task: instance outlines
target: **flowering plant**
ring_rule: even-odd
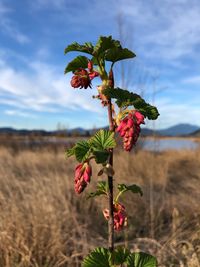
[[[98,182],[96,191],[89,193],[88,198],[96,197],[102,195],[106,196],[108,200],[108,208],[103,209],[103,214],[108,223],[108,248],[97,248],[90,253],[83,261],[83,267],[107,267],[116,266],[139,267],[152,267],[156,266],[156,259],[152,256],[142,252],[132,253],[127,249],[120,247],[114,247],[114,231],[121,231],[127,224],[127,213],[124,205],[119,202],[119,197],[123,194],[128,191],[142,195],[142,191],[140,187],[134,184],[130,185],[122,184],[117,184],[118,193],[115,198],[113,194],[113,178],[114,174],[113,161],[113,150],[116,145],[115,134],[118,132],[123,139],[123,146],[126,151],[130,152],[137,142],[140,132],[140,125],[144,123],[144,119],[147,118],[154,121],[159,115],[157,108],[147,103],[139,95],[114,86],[114,77],[113,68],[116,62],[126,59],[134,58],[135,54],[126,48],[123,48],[118,40],[114,40],[111,36],[105,37],[101,35],[95,46],[89,42],[82,45],[75,42],[65,48],[65,54],[72,51],[76,51],[88,54],[88,57],[80,55],[66,65],[65,73],[74,72],[71,81],[71,87],[82,89],[92,88],[92,79],[99,77],[101,81],[101,85],[97,87],[97,94],[95,98],[100,100],[102,105],[108,109],[109,130],[100,130],[88,140],[79,141],[70,149],[66,151],[67,157],[74,156],[79,163],[75,170],[74,187],[77,194],[82,193],[90,182],[92,174],[91,160],[95,160],[96,164],[100,164],[102,166],[98,174],[100,176],[106,173],[107,177],[107,181],[102,181]],[[115,104],[113,104],[113,99],[115,99]]]

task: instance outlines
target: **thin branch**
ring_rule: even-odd
[[[111,253],[114,249],[114,223],[113,204],[113,178],[112,176],[108,176],[108,190],[109,212],[108,231],[108,246]],[[108,102],[108,111],[109,127],[110,131],[114,131],[114,127],[112,113],[112,104],[110,99]],[[113,165],[113,149],[110,149],[109,163],[112,167]]]

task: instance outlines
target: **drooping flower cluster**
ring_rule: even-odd
[[[76,193],[79,194],[82,192],[90,181],[91,176],[92,174],[92,170],[91,165],[87,162],[78,164],[75,170],[74,188]]]
[[[119,132],[120,136],[123,137],[124,148],[126,151],[130,151],[132,149],[133,145],[135,145],[139,136],[141,130],[140,128],[140,124],[144,124],[144,116],[138,111],[131,111],[125,118],[121,120],[116,131]]]
[[[75,88],[78,88],[83,89],[81,88],[87,89],[89,86],[91,89],[91,80],[100,75],[99,74],[97,71],[93,70],[93,63],[90,61],[88,61],[88,70],[87,70],[83,68],[79,68],[76,72],[75,70],[74,75],[71,80],[71,86]]]
[[[127,214],[126,216],[125,208],[122,204],[118,203],[114,203],[113,205],[114,225],[114,230],[118,231],[122,230],[122,229],[127,223]],[[108,219],[109,221],[109,211],[108,209],[104,209],[103,212],[103,214],[107,221]]]

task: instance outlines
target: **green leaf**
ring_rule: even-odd
[[[89,142],[82,140],[84,141],[81,141],[77,142],[76,146],[75,147],[75,154],[76,158],[79,162],[83,162],[88,159],[89,155],[90,157],[91,148]]]
[[[137,252],[135,253],[131,253],[129,257],[127,259],[127,267],[155,267],[157,266],[157,262],[156,258],[149,254],[148,254],[141,252]]]
[[[130,254],[130,251],[127,249],[123,247],[119,247],[115,248],[115,249],[112,256],[113,258],[114,264],[117,265],[122,265],[127,259]]]
[[[89,141],[93,147],[97,150],[101,150],[99,151],[105,150],[110,148],[114,148],[116,146],[116,142],[114,138],[114,132],[108,131],[110,130],[104,130],[102,129],[98,131]]]
[[[87,199],[98,196],[103,195],[107,195],[108,187],[107,183],[105,181],[101,181],[99,182],[98,182],[97,186],[97,190],[94,192],[89,193],[88,197],[87,198]]]
[[[67,54],[68,52],[77,51],[90,54],[92,55],[94,47],[93,47],[92,43],[88,42],[83,45],[81,45],[76,42],[73,43],[69,45],[65,48],[64,54]]]
[[[91,60],[93,64],[94,65],[98,65],[98,62],[96,58],[94,57],[92,57]]]
[[[105,53],[108,49],[112,49],[117,47],[121,47],[120,42],[116,40],[112,39],[112,36],[104,37],[106,36],[100,36],[98,41],[97,42],[96,47],[95,45],[93,54],[94,56],[98,56]]]
[[[116,62],[121,60],[135,57],[136,55],[131,51],[126,48],[120,48],[116,47],[114,48],[113,48],[107,51],[105,55],[105,60],[113,62]]]
[[[69,63],[65,69],[65,73],[64,71],[65,74],[72,71],[73,72],[79,69],[80,68],[87,68],[88,64],[88,58],[84,56],[77,56],[76,58]]]
[[[83,261],[82,267],[111,267],[110,260],[110,254],[108,250],[108,249],[99,247],[93,250]]]
[[[65,153],[66,158],[70,157],[74,155],[75,155],[75,146],[71,148],[66,150]]]
[[[128,185],[122,184],[118,184],[118,188],[119,192],[125,193],[123,192],[131,191],[133,193],[139,193],[142,197],[143,193],[140,187],[134,184],[132,185],[126,186]]]
[[[94,157],[95,155],[95,160],[97,164],[104,163],[107,161],[109,154],[109,152],[104,150],[105,151],[94,150],[93,153]]]
[[[103,94],[107,96],[108,98],[112,98],[116,99],[116,103],[120,108],[124,107],[133,106],[139,111],[146,117],[150,120],[156,120],[159,115],[157,108],[145,102],[145,100],[139,96],[139,95],[120,88],[114,88],[116,89],[110,88],[108,88],[103,90]]]

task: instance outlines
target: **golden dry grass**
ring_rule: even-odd
[[[102,199],[86,200],[84,195],[76,196],[73,189],[73,170],[76,163],[71,159],[65,161],[63,150],[57,152],[49,150],[23,151],[16,153],[5,148],[0,148],[0,205],[1,209],[0,218],[0,267],[52,267],[79,266],[82,258],[88,251],[96,246],[106,246],[107,226],[100,209],[107,204]],[[127,229],[116,235],[116,243],[128,245],[132,249],[140,249],[151,252],[158,257],[160,266],[200,267],[200,192],[200,151],[170,151],[158,154],[142,151],[130,154],[122,151],[116,151],[114,160],[116,168],[115,181],[121,183],[135,183],[141,186],[144,193],[143,197],[129,193],[120,201],[126,206],[129,217]],[[94,165],[93,179],[89,189],[94,189],[96,181],[103,178],[96,178],[98,169]]]

